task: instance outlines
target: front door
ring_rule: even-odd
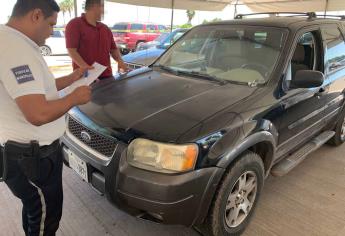
[[[277,154],[278,158],[292,150],[292,148],[297,147],[309,139],[324,127],[324,123],[323,118],[325,114],[324,112],[324,108],[327,102],[326,95],[329,89],[329,85],[325,84],[320,87],[307,89],[303,88],[295,89],[291,88],[290,84],[296,74],[300,70],[314,70],[322,72],[323,66],[322,56],[323,52],[321,33],[319,29],[314,29],[316,30],[305,31],[301,33],[295,45],[294,53],[288,66],[284,83],[286,94],[282,99],[281,103],[283,107],[284,112],[279,129],[278,151]]]

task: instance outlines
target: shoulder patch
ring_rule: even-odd
[[[21,66],[14,68],[11,69],[14,74],[18,84],[21,84],[26,82],[33,81],[34,79],[33,75],[28,65],[25,65]]]

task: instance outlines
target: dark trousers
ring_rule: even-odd
[[[7,178],[5,182],[14,195],[20,199],[21,199],[23,205],[22,214],[22,218],[23,228],[27,236],[50,236],[55,234],[59,227],[59,223],[62,215],[63,196],[62,181],[62,170],[63,164],[61,148],[58,145],[52,146],[53,145],[40,148],[40,157],[39,168],[40,172],[38,180],[32,181],[27,178],[21,168],[23,168],[17,160],[8,160],[8,167]]]

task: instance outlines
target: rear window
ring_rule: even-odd
[[[143,30],[144,26],[143,24],[132,24],[131,26],[131,30]]]
[[[161,30],[166,30],[167,28],[166,27],[162,25],[158,25],[158,29]]]
[[[128,24],[115,24],[112,29],[115,30],[127,30],[128,26]]]
[[[147,28],[145,29],[153,31],[156,30],[156,26],[154,25],[147,25]]]

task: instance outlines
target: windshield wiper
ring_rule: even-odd
[[[153,65],[154,69],[156,67],[168,72],[174,74],[174,75],[178,75],[179,73],[179,71],[175,70],[170,67],[159,64],[157,64]]]
[[[180,71],[179,69],[178,73],[187,75],[196,77],[201,78],[206,80],[218,82],[223,84],[227,83],[227,81],[216,78],[218,77],[213,76],[203,73],[202,73],[198,71]]]

